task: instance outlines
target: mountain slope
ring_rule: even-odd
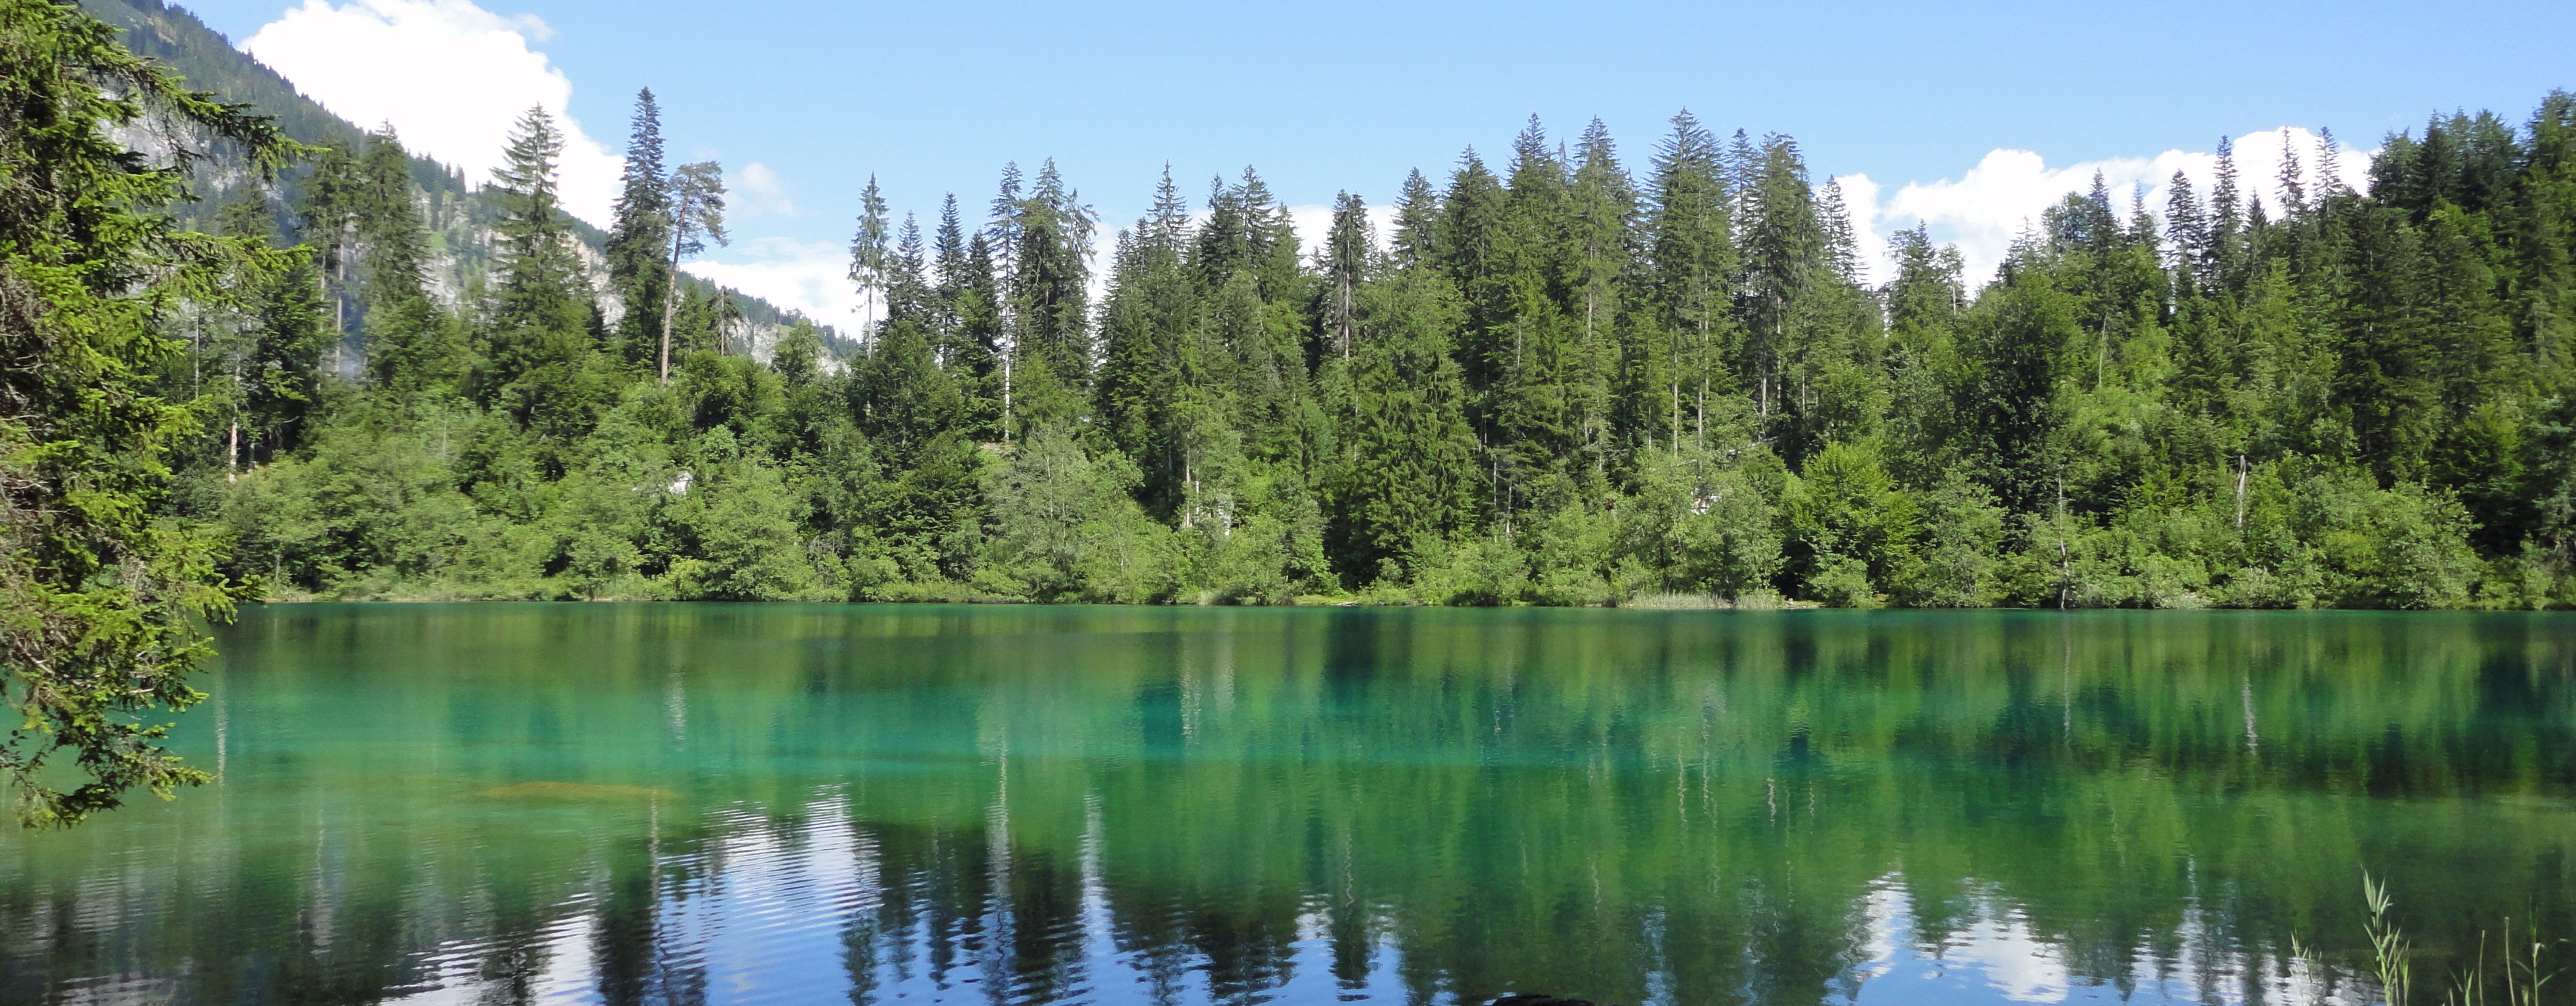
[[[78,0],[82,10],[123,30],[126,46],[179,72],[192,87],[214,92],[228,101],[246,103],[274,117],[287,136],[311,146],[352,147],[366,131],[301,93],[287,78],[245,53],[184,8],[157,0]],[[492,223],[500,216],[498,202],[482,184],[466,179],[461,171],[416,154],[411,158],[412,178],[440,267],[432,280],[441,297],[452,303],[481,283],[492,259]],[[197,176],[198,203],[181,211],[182,220],[192,225],[209,224],[216,209],[234,197],[245,178],[221,148]],[[800,313],[727,288],[747,327],[747,343],[765,346],[779,329],[801,317]],[[572,227],[584,246],[583,258],[603,280],[600,251],[606,235],[590,223],[574,219]],[[298,204],[305,168],[289,170],[271,194],[283,214]],[[709,295],[719,287],[691,275],[682,280]],[[840,343],[826,325],[826,344]]]

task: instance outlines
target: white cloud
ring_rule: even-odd
[[[1289,207],[1290,220],[1299,238],[1302,254],[1310,260],[1320,253],[1330,232],[1334,207],[1320,203]],[[1391,205],[1370,205],[1364,210],[1373,230],[1375,247],[1380,251],[1388,250],[1393,234],[1395,207]]]
[[[2068,195],[2089,190],[2095,172],[2100,172],[2110,188],[2117,212],[2126,218],[2132,193],[2143,186],[2149,210],[2161,219],[2169,191],[2169,177],[2181,170],[2205,201],[2215,181],[2216,153],[2169,150],[2155,156],[2080,162],[2052,169],[2037,152],[1997,148],[1957,179],[1911,183],[1880,199],[1884,187],[1861,174],[1841,177],[1874,283],[1886,281],[1893,273],[1884,238],[1923,221],[1935,243],[1956,243],[1965,259],[1972,287],[1991,277],[2019,232],[2036,227],[2043,211]],[[2301,161],[2306,184],[2312,191],[2320,181],[2318,136],[2302,128],[2286,127],[2236,137],[2233,150],[2241,189],[2260,198],[2276,219],[2283,204],[2278,177],[2286,154],[2294,152]],[[2370,152],[2338,143],[2338,164],[2343,184],[2357,191],[2366,189]]]
[[[409,149],[464,169],[469,184],[482,184],[499,161],[512,124],[533,104],[555,115],[566,134],[561,177],[565,207],[594,224],[607,224],[623,160],[591,137],[566,112],[573,87],[566,75],[530,44],[551,39],[554,31],[535,15],[502,16],[465,0],[306,0],[243,41],[242,49],[278,71],[331,110],[365,127],[391,122]]]
[[[763,163],[755,161],[747,163],[735,174],[733,187],[734,203],[729,209],[737,216],[746,218],[762,216],[795,217],[801,215],[801,210],[787,194],[784,183],[775,171]]]
[[[848,279],[849,251],[841,246],[780,238],[765,238],[746,242],[684,264],[685,272],[766,300],[773,304],[801,311],[818,323],[833,326],[846,333],[855,333],[861,322],[862,301],[855,284]],[[874,315],[883,318],[881,306]]]

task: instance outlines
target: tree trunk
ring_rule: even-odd
[[[676,304],[676,284],[678,255],[675,242],[675,252],[671,260],[669,273],[666,279],[665,305],[659,349],[658,377],[662,385],[667,386],[668,382],[670,350]]]
[[[2246,512],[2246,494],[2249,471],[2246,456],[2240,453],[2238,478],[2236,489],[2236,512],[2235,527],[2240,530],[2244,527]]]

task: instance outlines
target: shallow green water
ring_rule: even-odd
[[[1619,1003],[2109,1001],[2305,1002],[2320,992],[2352,997],[2364,868],[2389,876],[2425,989],[2507,916],[2576,937],[2576,620],[2539,616],[1707,613],[494,605],[258,608],[222,634],[226,659],[180,745],[224,780],[168,805],[144,802],[72,834],[0,833],[0,1002],[1455,1002],[1526,989]],[[2321,950],[2322,966],[2289,959],[2292,935]]]

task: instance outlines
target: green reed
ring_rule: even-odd
[[[2453,974],[2442,998],[2442,1006],[2539,1006],[2542,992],[2561,970],[2555,966],[2543,971],[2543,958],[2553,944],[2532,927],[2526,927],[2524,943],[2515,943],[2513,921],[2509,915],[2502,921],[2502,999],[2495,998],[2487,960],[2487,932],[2480,930],[2478,952],[2470,968]],[[2412,946],[2390,916],[2394,903],[2383,880],[2375,880],[2365,871],[2362,879],[2369,918],[2363,927],[2373,949],[2368,968],[2378,980],[2386,1006],[2405,1006],[2410,996]],[[2293,955],[2304,957],[2310,952],[2293,939]]]

